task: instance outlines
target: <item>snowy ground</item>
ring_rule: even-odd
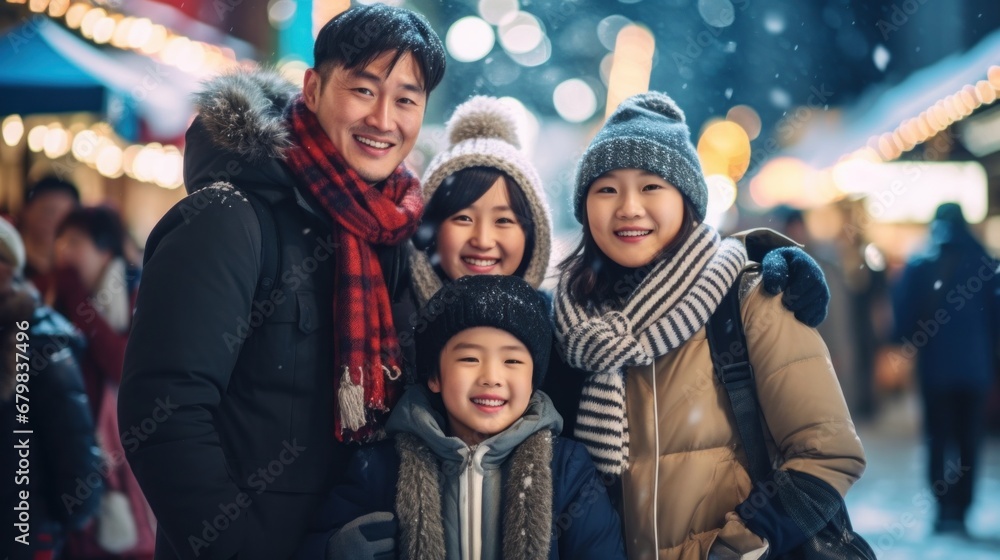
[[[887,405],[877,421],[858,427],[869,461],[866,473],[848,494],[847,501],[855,530],[862,534],[874,548],[880,560],[931,559],[991,560],[1000,559],[1000,439],[987,439],[977,476],[976,497],[968,522],[970,539],[936,535],[931,532],[934,518],[933,495],[926,480],[925,453],[918,430],[919,409],[913,399],[902,399]]]

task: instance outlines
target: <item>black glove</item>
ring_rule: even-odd
[[[783,292],[782,304],[793,313],[797,320],[811,327],[816,327],[825,320],[830,299],[830,292],[822,271],[814,259],[798,247],[782,247],[767,252],[762,261],[763,288],[769,293],[775,295]]]
[[[824,481],[811,475],[791,470],[776,470],[771,472],[765,480],[755,483],[747,499],[735,508],[749,530],[768,541],[769,549],[768,558],[779,557],[801,544],[824,528],[833,517],[844,507],[842,498],[834,488]]]
[[[327,544],[326,560],[356,559],[391,560],[396,558],[396,535],[398,527],[398,521],[392,512],[374,512],[355,519],[343,527],[330,538]]]

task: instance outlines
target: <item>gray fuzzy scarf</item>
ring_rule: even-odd
[[[631,366],[652,364],[655,359],[679,347],[704,326],[746,263],[747,257],[744,245],[733,238],[722,241],[715,229],[700,223],[673,258],[658,262],[644,279],[639,280],[621,310],[589,309],[575,303],[568,294],[566,274],[561,278],[555,305],[556,336],[567,363],[573,367],[594,373],[585,380],[574,434],[588,449],[598,469],[604,473],[620,475],[628,463],[628,429],[625,411],[625,371]]]
[[[434,294],[443,287],[443,282],[434,269],[427,254],[423,251],[418,250],[414,247],[410,247],[408,252],[410,261],[411,275],[414,291],[417,297],[419,307],[423,307]]]
[[[541,431],[529,437],[513,453],[509,473],[504,485],[503,518],[503,559],[508,560],[542,560],[548,559],[553,515],[553,492],[551,466],[552,456],[552,437],[548,431]],[[400,468],[396,501],[396,511],[400,526],[400,557],[410,560],[441,560],[447,557],[443,527],[441,502],[442,480],[439,460],[421,440],[412,434],[397,434],[396,448],[400,458]],[[524,491],[529,484],[533,490],[529,493]]]

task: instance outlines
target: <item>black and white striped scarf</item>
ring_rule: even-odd
[[[706,224],[699,224],[673,258],[656,263],[644,278],[637,277],[635,287],[620,309],[588,309],[573,302],[565,288],[569,279],[566,274],[561,278],[555,304],[556,336],[567,363],[573,367],[594,373],[586,379],[577,416],[575,435],[588,449],[600,472],[621,475],[628,462],[628,429],[625,411],[625,371],[631,366],[652,364],[655,359],[679,347],[704,326],[746,263],[747,256],[744,245],[735,239],[721,240],[716,230]]]

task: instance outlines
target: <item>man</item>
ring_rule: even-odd
[[[415,143],[429,95],[444,75],[445,59],[442,43],[424,18],[408,10],[378,5],[353,7],[328,23],[315,40],[315,67],[307,72],[301,93],[272,72],[242,73],[213,80],[199,98],[200,114],[187,134],[184,183],[192,194],[172,209],[151,233],[120,394],[119,416],[123,446],[158,521],[157,558],[287,559],[303,535],[318,503],[349,460],[348,443],[375,440],[400,389],[400,354],[389,303],[402,274],[403,258],[399,245],[415,231],[422,208],[417,180],[400,165]]]
[[[1000,338],[1000,278],[997,274],[998,264],[973,236],[958,204],[946,203],[939,206],[931,223],[929,245],[908,262],[893,290],[894,338],[902,345],[902,353],[909,359],[916,353],[916,367],[923,399],[925,435],[928,447],[929,479],[938,503],[934,532],[966,535],[966,515],[974,497],[974,485],[983,437],[986,399],[994,377],[995,354]]]

